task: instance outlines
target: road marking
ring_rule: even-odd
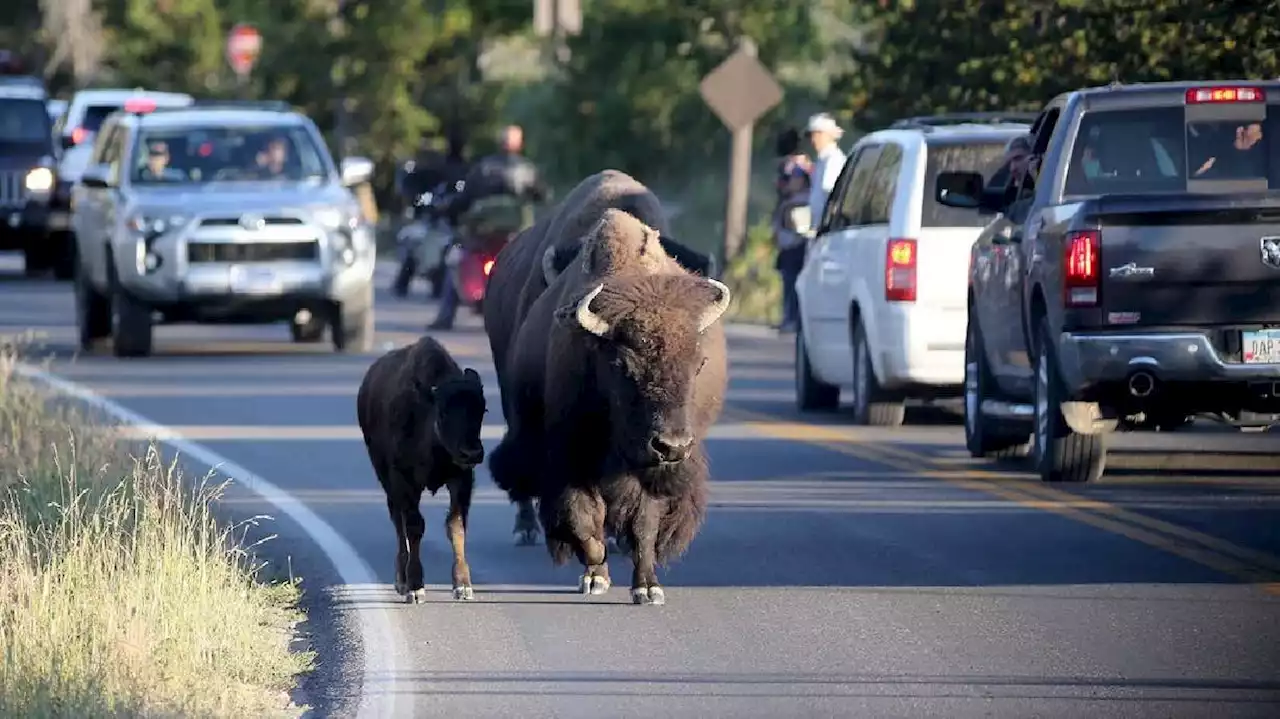
[[[1139,542],[1255,585],[1268,594],[1280,595],[1280,557],[1258,550],[1240,546],[1217,537],[1122,508],[1102,500],[1087,498],[1002,473],[977,469],[964,469],[942,475],[936,472],[925,476],[933,476],[951,485],[995,495],[1029,508],[1042,509]],[[799,423],[778,421],[774,418],[734,408],[734,414],[765,434],[819,446],[866,461],[872,461],[904,471],[935,469],[941,464],[926,455],[886,445],[848,445],[853,442],[847,431],[822,427],[813,428]],[[761,418],[758,422],[749,421],[752,416]]]
[[[172,428],[161,425],[97,394],[88,388],[29,365],[19,363],[15,369],[22,376],[43,384],[57,392],[75,399],[132,427],[225,476],[258,495],[296,522],[326,556],[339,574],[344,584],[339,591],[376,586],[388,600],[392,599],[389,587],[377,583],[375,574],[354,549],[335,529],[291,494],[258,475],[194,441]],[[361,608],[357,602],[354,611],[360,627],[364,658],[363,677],[358,717],[397,717],[396,702],[402,688],[397,688],[396,648],[400,637],[392,630],[391,621],[385,610],[376,606]],[[370,689],[379,684],[377,694]]]

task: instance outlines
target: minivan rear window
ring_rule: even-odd
[[[94,105],[86,107],[79,126],[88,132],[95,133],[100,129],[105,119],[113,112],[117,111],[123,107],[123,103],[116,105]]]
[[[1193,118],[1184,107],[1171,107],[1091,111],[1082,116],[1072,153],[1065,186],[1066,195],[1087,195],[1109,193],[1184,192],[1213,185],[1215,181],[1256,183],[1260,189],[1280,190],[1280,107],[1267,105],[1265,117]]]
[[[979,172],[988,180],[1000,167],[1004,158],[1007,140],[962,141],[958,140],[928,140],[924,199],[922,204],[921,227],[983,227],[991,221],[991,216],[980,214],[974,209],[948,207],[937,202],[933,191],[938,175],[943,172]]]

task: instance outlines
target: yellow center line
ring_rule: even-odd
[[[755,430],[768,437],[798,441],[903,471],[919,471],[921,476],[938,479],[953,486],[994,495],[1026,508],[1045,510],[1087,525],[1139,542],[1255,585],[1269,594],[1280,595],[1280,556],[1241,546],[1215,536],[1122,508],[1103,500],[1087,498],[1003,473],[980,469],[950,469],[941,465],[954,465],[954,461],[943,462],[923,454],[885,444],[872,446],[858,444],[848,428],[809,425],[782,421],[770,416],[734,408],[732,413]]]

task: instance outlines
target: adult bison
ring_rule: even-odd
[[[482,383],[475,369],[462,370],[441,344],[428,336],[414,344],[383,355],[369,367],[356,397],[358,420],[375,473],[386,494],[389,512],[398,537],[394,588],[412,604],[426,599],[419,551],[426,524],[418,505],[424,490],[433,494],[447,485],[451,501],[445,528],[453,550],[453,598],[471,600],[474,595],[465,554],[465,532],[474,484],[474,469],[485,457],[480,435],[486,407]]]
[[[507,372],[515,336],[522,326],[531,307],[560,273],[574,261],[588,232],[609,208],[624,211],[659,232],[664,249],[690,269],[709,275],[710,259],[667,237],[668,227],[660,201],[647,187],[623,172],[607,169],[584,179],[549,213],[517,236],[498,254],[489,280],[484,308],[484,321],[493,357],[504,413],[510,417],[513,407]],[[538,528],[532,497],[515,490],[510,497],[519,506],[514,530],[523,544],[536,544]]]
[[[603,594],[611,584],[606,559],[606,535],[612,534],[627,541],[633,561],[632,596],[635,603],[665,603],[665,595],[656,577],[656,566],[684,552],[705,516],[708,467],[702,439],[721,411],[726,381],[725,339],[719,320],[729,304],[729,290],[721,283],[689,273],[662,249],[658,232],[623,210],[606,209],[586,236],[579,257],[534,300],[514,337],[503,395],[509,398],[508,431],[489,459],[494,481],[514,499],[537,497],[548,549],[557,565],[574,556],[585,566],[579,589],[590,594]]]

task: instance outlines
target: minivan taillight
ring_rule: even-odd
[[[892,238],[887,243],[885,263],[885,299],[889,302],[915,302],[917,297],[917,243],[916,239]]]
[[[86,129],[82,127],[75,127],[71,134],[71,140],[73,145],[78,145],[84,141],[88,133]]]
[[[1069,307],[1093,307],[1099,304],[1100,231],[1096,230],[1073,231],[1067,235],[1065,244],[1064,291],[1064,304]]]

